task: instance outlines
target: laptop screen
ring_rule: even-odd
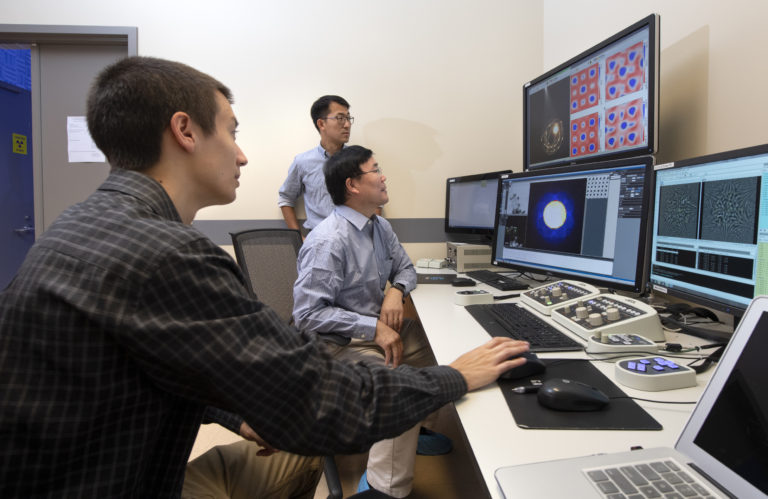
[[[693,459],[693,465],[737,497],[755,496],[759,491],[768,495],[768,392],[766,354],[768,350],[768,299],[762,297],[755,300],[742,321],[694,413],[675,447]]]

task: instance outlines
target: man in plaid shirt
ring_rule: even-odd
[[[111,65],[98,76],[88,97],[87,116],[91,134],[114,168],[105,183],[87,199],[65,211],[35,243],[12,283],[0,295],[0,497],[179,497],[188,457],[204,413],[265,447],[264,455],[277,448],[306,456],[361,452],[380,439],[397,435],[440,406],[495,380],[500,373],[524,361],[507,359],[528,349],[524,343],[495,339],[455,360],[451,365],[419,369],[403,366],[396,368],[334,361],[318,341],[284,324],[270,309],[248,295],[240,269],[229,255],[190,225],[197,211],[206,206],[233,202],[246,157],[235,142],[237,122],[231,107],[231,93],[222,83],[181,63],[134,56]],[[243,474],[277,478],[255,473],[252,467],[263,467],[277,455],[251,460]],[[311,495],[311,491],[297,489],[284,495]]]

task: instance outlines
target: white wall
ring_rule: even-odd
[[[668,161],[755,145],[768,142],[768,128],[763,121],[768,108],[768,94],[764,84],[768,76],[768,31],[764,28],[768,15],[768,3],[763,0],[649,0],[641,1],[619,0],[543,0],[543,69],[548,70],[654,11],[661,15],[661,40],[660,141],[658,161]]]
[[[500,167],[520,167],[521,84],[541,69],[541,7],[536,2],[499,0],[390,0],[386,2],[330,0],[300,0],[280,2],[267,0],[169,1],[29,0],[1,3],[0,18],[4,23],[138,26],[139,54],[180,60],[213,75],[232,88],[236,101],[235,110],[241,124],[238,140],[251,161],[243,173],[238,200],[230,206],[207,209],[197,217],[206,219],[281,218],[276,203],[278,188],[294,155],[317,144],[319,139],[308,115],[313,100],[324,93],[339,93],[352,103],[351,112],[356,118],[351,141],[373,148],[389,179],[392,202],[386,211],[389,217],[442,217],[445,177]]]
[[[541,71],[541,4],[525,0],[389,0],[385,2],[342,0],[215,0],[135,0],[120,2],[97,0],[29,0],[0,3],[0,22],[20,24],[113,25],[138,27],[138,54],[176,59],[209,73],[232,88],[236,102],[234,108],[241,124],[238,140],[250,161],[244,170],[236,203],[202,210],[197,219],[281,219],[276,195],[293,157],[320,141],[309,116],[309,107],[316,98],[327,93],[341,94],[350,102],[355,121],[350,142],[372,147],[388,178],[391,201],[384,214],[392,218],[441,218],[444,213],[444,182],[447,177],[502,168],[521,168],[521,85]],[[414,258],[445,251],[442,244],[415,245]]]

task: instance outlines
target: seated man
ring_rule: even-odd
[[[0,497],[180,497],[190,451],[207,406],[230,412],[227,426],[264,445],[266,454],[276,448],[307,456],[362,452],[374,442],[397,435],[440,406],[495,380],[502,372],[525,361],[507,359],[528,349],[524,343],[493,340],[454,361],[450,366],[391,370],[375,365],[355,365],[334,360],[313,336],[298,333],[247,291],[241,270],[227,253],[190,225],[200,208],[234,201],[241,169],[248,161],[235,141],[237,126],[230,89],[211,77],[177,62],[130,56],[102,70],[88,94],[87,119],[91,135],[113,168],[100,188],[83,202],[68,208],[33,245],[13,281],[0,295]],[[309,485],[276,494],[310,494],[317,474],[305,463],[308,472],[299,474]],[[274,466],[254,457],[240,476],[252,474],[253,467]],[[282,473],[258,474],[267,481],[279,481]]]
[[[403,363],[418,367],[430,366],[434,361],[423,331],[418,322],[403,319],[403,299],[416,285],[415,269],[388,222],[375,214],[376,208],[388,202],[386,180],[370,150],[359,146],[349,146],[330,158],[324,167],[327,188],[336,207],[333,212],[310,233],[300,251],[298,261],[298,278],[294,287],[294,320],[300,330],[317,334],[327,341],[331,351],[337,358],[355,361],[361,360],[396,367]],[[405,497],[411,490],[419,429],[417,425],[395,438],[377,442],[370,450],[367,470],[360,484],[363,489],[367,483],[378,491],[394,497]],[[388,280],[392,286],[385,292]]]

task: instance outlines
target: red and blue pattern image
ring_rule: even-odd
[[[598,113],[593,113],[579,118],[572,118],[570,126],[570,156],[573,157],[597,153],[599,149],[599,117]]]
[[[599,69],[598,64],[594,64],[574,74],[570,78],[571,107],[570,112],[574,113],[597,105],[599,101]]]
[[[605,118],[605,144],[606,150],[616,149],[641,144],[645,141],[643,120],[645,112],[644,105],[642,99],[633,99],[635,100],[606,109]]]
[[[637,91],[641,89],[645,83],[645,61],[644,46],[643,42],[639,42],[634,45],[607,58],[606,63],[606,99],[611,100]]]

